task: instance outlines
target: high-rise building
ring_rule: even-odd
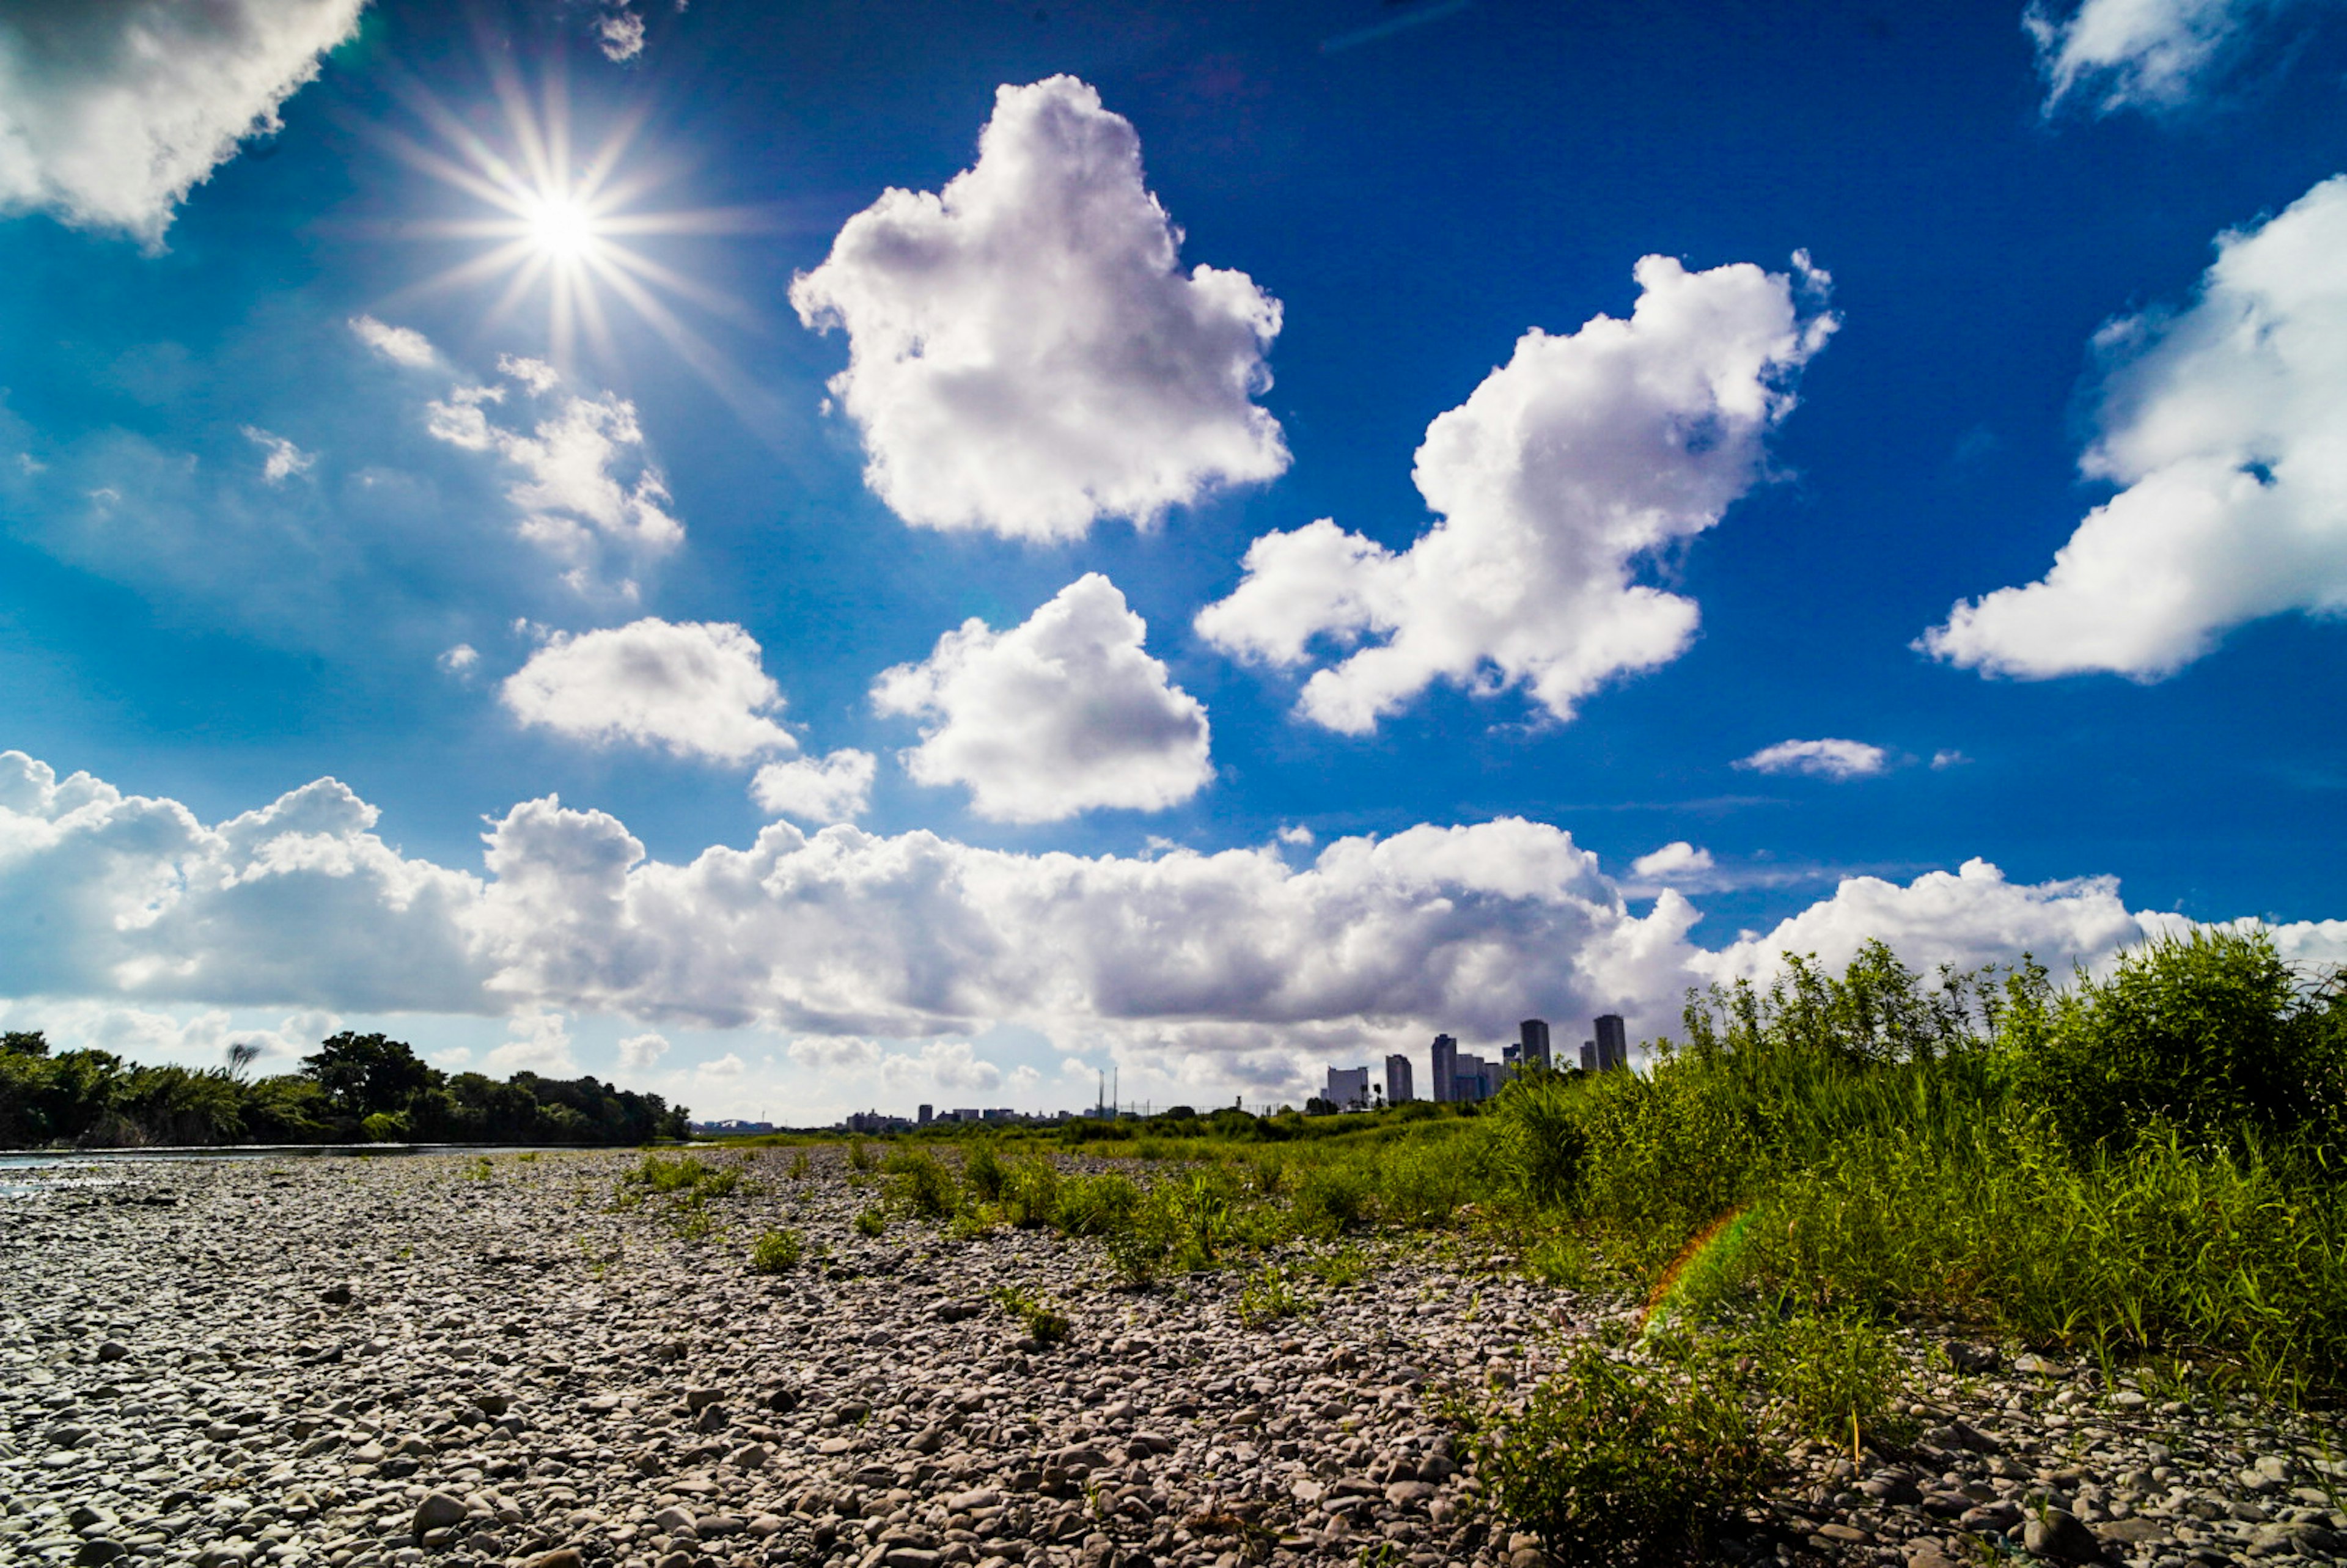
[[[1609,1071],[1626,1069],[1629,1064],[1624,1020],[1619,1014],[1599,1015],[1594,1021],[1598,1059],[1601,1070]]]
[[[923,1126],[930,1125],[934,1118],[934,1107],[929,1104],[922,1104],[917,1107],[917,1124]]]
[[[1438,1102],[1448,1102],[1453,1100],[1458,1052],[1456,1040],[1446,1032],[1436,1036],[1431,1048],[1431,1087],[1433,1098]]]
[[[1545,1069],[1553,1065],[1549,1027],[1544,1020],[1528,1019],[1520,1023],[1520,1045],[1518,1061],[1520,1068],[1540,1067]]]
[[[1327,1091],[1325,1098],[1338,1110],[1366,1108],[1370,1101],[1369,1068],[1364,1066],[1351,1069],[1327,1069]]]
[[[1598,1069],[1596,1044],[1594,1040],[1585,1040],[1580,1049],[1580,1063],[1582,1071],[1585,1072],[1595,1072]]]
[[[1385,1060],[1386,1100],[1389,1104],[1408,1103],[1415,1098],[1412,1081],[1412,1063],[1405,1054],[1389,1054]]]
[[[1457,1053],[1454,1057],[1450,1100],[1462,1103],[1479,1102],[1494,1097],[1506,1078],[1504,1062],[1489,1061],[1472,1053]]]

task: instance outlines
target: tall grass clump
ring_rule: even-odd
[[[1501,1514],[1541,1539],[1553,1561],[1571,1565],[1702,1560],[1694,1556],[1732,1511],[1756,1499],[1768,1470],[1767,1453],[1746,1411],[1739,1389],[1717,1364],[1696,1357],[1677,1367],[1636,1364],[1583,1340],[1560,1373],[1537,1384],[1523,1402],[1456,1412],[1470,1428],[1478,1474]]]
[[[1510,1086],[1485,1120],[1498,1183],[1519,1219],[1561,1257],[1579,1246],[1688,1317],[1730,1316],[1758,1304],[1844,1323],[1919,1307],[2046,1344],[2120,1353],[2182,1351],[2229,1364],[2276,1391],[2347,1387],[2346,1011],[2338,984],[2312,986],[2289,969],[2261,930],[2211,929],[2133,949],[2104,979],[2080,973],[2060,990],[2035,964],[1923,979],[1873,943],[1838,978],[1796,957],[1767,989],[1741,983],[1690,998],[1682,1040],[1661,1042],[1649,1072],[1542,1075]]]

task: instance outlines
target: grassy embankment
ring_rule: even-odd
[[[1799,962],[1768,990],[1742,987],[1690,999],[1683,1039],[1659,1042],[1649,1071],[1522,1080],[1471,1114],[1420,1104],[1358,1116],[1255,1118],[1235,1112],[1083,1130],[1084,1154],[1131,1157],[1141,1175],[1063,1170],[1053,1134],[967,1137],[954,1161],[931,1138],[853,1143],[849,1157],[886,1195],[870,1220],[924,1219],[972,1235],[994,1225],[1045,1226],[1101,1239],[1116,1271],[1133,1284],[1236,1265],[1253,1270],[1241,1309],[1267,1317],[1309,1308],[1307,1268],[1343,1267],[1342,1254],[1288,1246],[1370,1230],[1477,1233],[1558,1282],[1631,1292],[1654,1308],[1641,1346],[1583,1347],[1564,1378],[1479,1412],[1465,1405],[1501,1509],[1551,1538],[1610,1550],[1735,1501],[1763,1471],[1768,1430],[1852,1441],[1892,1434],[1897,1367],[1884,1328],[1903,1317],[2130,1366],[2138,1375],[2242,1383],[2286,1399],[2334,1399],[2347,1382],[2347,993],[2292,973],[2260,934],[2205,934],[2137,949],[2108,978],[2055,989],[2036,968],[1922,979],[1877,946],[1837,979]]]

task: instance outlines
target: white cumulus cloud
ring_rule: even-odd
[[[2168,109],[2188,102],[2246,31],[2265,14],[2280,9],[2287,0],[2083,0],[2075,11],[2059,19],[2044,5],[2032,5],[2023,22],[2036,46],[2039,68],[2046,82],[2045,111],[2050,114],[2074,97],[2093,97],[2095,111],[2105,114],[2124,108]]]
[[[1057,820],[1093,808],[1161,809],[1190,799],[1211,777],[1208,722],[1202,704],[1171,682],[1168,667],[1144,651],[1145,623],[1107,578],[1093,572],[1071,584],[1016,629],[998,633],[975,618],[941,638],[928,660],[884,671],[873,689],[876,708],[921,720],[923,741],[905,755],[908,773],[919,784],[969,785],[977,812],[990,818],[1024,822]]]
[[[871,753],[844,748],[819,758],[803,758],[766,764],[760,768],[752,782],[751,794],[760,807],[770,815],[817,825],[852,821],[868,809],[870,791],[876,776],[877,762]]]
[[[41,209],[77,227],[116,230],[158,245],[180,202],[248,138],[277,130],[280,106],[317,74],[320,56],[353,35],[364,0],[77,0],[70,4],[16,5],[0,13],[0,212]]]
[[[869,487],[907,522],[1033,538],[1080,538],[1102,516],[1147,521],[1216,486],[1271,479],[1288,463],[1278,424],[1251,400],[1269,384],[1263,355],[1280,327],[1280,306],[1241,272],[1178,265],[1179,233],[1143,181],[1138,136],[1089,86],[1065,76],[1000,90],[975,165],[935,193],[892,189],[843,228],[825,262],[794,282],[791,299],[808,326],[847,331],[851,362],[830,389],[864,434]]]
[[[1298,705],[1302,716],[1344,733],[1363,733],[1439,680],[1486,692],[1520,685],[1560,721],[1609,678],[1665,664],[1686,647],[1698,620],[1696,603],[1639,579],[1663,551],[1707,529],[1764,475],[1763,437],[1793,406],[1790,378],[1826,343],[1836,319],[1800,312],[1796,291],[1822,292],[1826,276],[1796,257],[1796,278],[1742,263],[1691,273],[1669,257],[1647,256],[1635,269],[1641,293],[1629,321],[1600,315],[1565,337],[1530,331],[1463,405],[1436,418],[1416,456],[1415,482],[1441,521],[1399,554],[1325,520],[1254,541],[1238,589],[1197,616],[1198,631],[1226,651],[1290,668],[1307,662],[1316,638],[1352,652],[1307,681]]]
[[[991,1093],[1002,1086],[1004,1076],[999,1065],[977,1058],[972,1045],[965,1040],[935,1040],[925,1044],[918,1055],[887,1054],[880,1062],[881,1081],[897,1090],[928,1086],[982,1094]]]
[[[1710,853],[1686,841],[1675,841],[1633,861],[1631,868],[1635,876],[1645,879],[1665,879],[1676,876],[1684,877],[1711,872],[1716,866]]]
[[[1955,604],[1945,624],[1927,630],[1919,645],[1940,659],[1987,673],[2028,679],[2098,671],[2157,681],[2209,652],[2227,629],[2291,610],[2329,617],[2347,611],[2347,446],[2338,436],[2347,414],[2347,177],[2332,177],[2261,226],[2223,236],[2196,302],[2184,310],[2123,319],[2104,329],[2097,343],[2109,364],[2101,391],[2100,432],[2080,460],[2084,475],[2120,487],[2081,522],[2043,579]]]
[[[1768,746],[1737,762],[1737,767],[1769,774],[1796,774],[1838,781],[1874,775],[1886,771],[1888,755],[1880,746],[1845,739],[1829,738],[1806,741],[1788,740]]]
[[[302,450],[292,441],[249,425],[242,431],[246,437],[264,449],[263,479],[267,484],[279,485],[290,477],[308,472],[316,461],[315,455]]]
[[[506,384],[460,384],[425,406],[425,429],[436,438],[463,449],[494,454],[519,473],[505,494],[515,513],[517,533],[565,568],[563,579],[582,595],[609,593],[632,602],[639,591],[632,572],[682,543],[684,528],[670,512],[665,477],[651,456],[633,404],[608,391],[595,397],[554,394],[559,378],[542,362],[505,355],[498,364]],[[506,403],[510,387],[548,406],[527,432],[495,421],[488,411]],[[408,364],[401,354],[378,344],[386,356]]]
[[[407,368],[428,368],[439,363],[437,352],[423,333],[410,328],[387,324],[372,316],[364,314],[351,318],[348,323],[354,334],[373,352],[386,360]]]
[[[65,779],[20,753],[0,753],[0,987],[13,1028],[94,1009],[290,1006],[348,1013],[469,1012],[509,1020],[490,1067],[570,1073],[569,1016],[775,1030],[798,1071],[919,1072],[976,1083],[994,1066],[963,1051],[971,1034],[1012,1022],[1178,1083],[1296,1085],[1313,1062],[1422,1046],[1433,1030],[1505,1039],[1524,1015],[1568,1019],[1622,1009],[1642,1038],[1669,1028],[1689,982],[1767,972],[1788,948],[1841,964],[1868,936],[1886,938],[1916,968],[2035,955],[2057,970],[2183,924],[2176,916],[2127,911],[2109,877],[2019,885],[1983,861],[1897,884],[1854,876],[1810,909],[1714,953],[1690,943],[1696,908],[1667,889],[1642,918],[1565,831],[1519,818],[1335,840],[1300,866],[1276,846],[1138,856],[1010,854],[916,832],[892,836],[771,824],[747,847],[712,846],[683,862],[654,860],[619,820],[548,798],[518,804],[490,827],[483,877],[403,857],[374,834],[374,811],[330,779],[211,827],[173,801],[128,796],[83,774]],[[2347,959],[2347,921],[2278,927],[2282,950],[2308,963]],[[169,1049],[218,1049],[226,1021],[193,1026],[130,1028]],[[316,1012],[282,1026],[308,1050],[327,1020]],[[929,1040],[918,1052],[882,1050],[876,1040]]]
[[[1766,935],[1748,935],[1721,951],[1694,953],[1688,967],[1710,979],[1759,979],[1776,970],[1783,953],[1815,954],[1830,971],[1839,972],[1869,939],[1882,939],[1911,968],[1927,973],[1943,962],[1962,968],[2015,960],[2026,951],[2059,973],[2071,962],[2096,963],[2163,928],[2159,917],[2130,913],[2121,901],[2116,877],[2085,877],[2028,885],[2010,883],[1997,866],[1975,857],[1954,872],[1931,871],[1902,886],[1871,876],[1846,877],[1832,896],[1784,920]]]
[[[783,693],[762,668],[760,646],[744,629],[729,623],[675,623],[647,617],[622,627],[553,637],[501,685],[502,701],[520,723],[595,743],[630,743],[663,748],[677,755],[738,763],[763,753],[794,753],[797,743],[767,714],[782,708]]]
[[[658,1032],[646,1032],[623,1038],[617,1042],[618,1065],[624,1071],[640,1072],[651,1070],[671,1049],[671,1043]]]
[[[566,1020],[561,1013],[541,1007],[527,1009],[508,1020],[508,1040],[488,1052],[484,1066],[493,1074],[509,1075],[526,1071],[550,1077],[569,1077],[577,1071]]]

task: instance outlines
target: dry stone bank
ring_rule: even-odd
[[[615,1210],[614,1185],[633,1155],[271,1160],[71,1165],[12,1174],[24,1190],[0,1199],[0,1563],[323,1568],[825,1564],[857,1568],[1474,1563],[1539,1568],[1539,1544],[1492,1520],[1436,1397],[1444,1389],[1522,1387],[1615,1307],[1543,1286],[1456,1240],[1375,1242],[1358,1280],[1312,1287],[1313,1311],[1251,1327],[1238,1308],[1244,1271],[1119,1292],[1092,1244],[1006,1229],[969,1240],[906,1221],[869,1237],[853,1224],[876,1196],[827,1149],[794,1178],[788,1150],[757,1153],[745,1188],[707,1208],[716,1232],[687,1238],[658,1204]],[[1911,1338],[1918,1444],[1894,1453],[1801,1449],[1768,1501],[1710,1549],[1717,1561],[1933,1563],[2005,1556],[2178,1567],[2268,1557],[2347,1560],[2347,1443],[2335,1421],[2105,1383],[2089,1368],[2000,1354],[1919,1334]],[[1072,1326],[1063,1344],[1040,1345],[991,1296],[1002,1286],[1061,1305]],[[784,1225],[806,1238],[808,1256],[773,1277],[746,1271],[751,1239]]]

